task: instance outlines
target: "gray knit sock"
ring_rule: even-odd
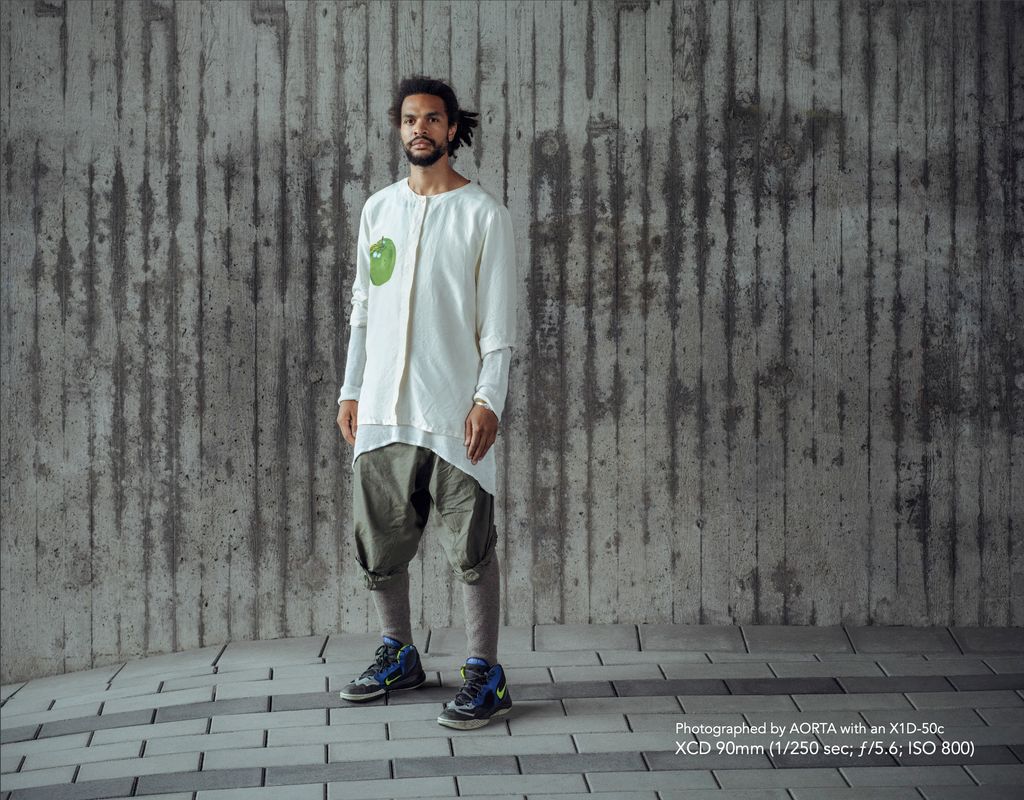
[[[384,588],[375,589],[371,593],[381,623],[382,636],[398,641],[405,645],[413,644],[410,616],[409,585],[409,576],[407,570]]]
[[[467,656],[484,659],[491,667],[498,663],[497,656],[499,629],[500,591],[500,572],[496,553],[480,579],[473,585],[463,584],[462,588],[467,634]]]

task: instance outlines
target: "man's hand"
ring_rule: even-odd
[[[354,447],[357,428],[357,415],[358,401],[348,400],[340,403],[337,421],[339,427],[345,439],[350,445]]]
[[[482,460],[495,441],[498,425],[498,419],[492,410],[475,402],[466,420],[465,429],[465,443],[467,447],[467,456],[474,466]]]

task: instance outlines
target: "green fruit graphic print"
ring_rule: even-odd
[[[392,277],[396,259],[396,249],[392,240],[384,237],[370,246],[370,278],[373,285],[380,286],[387,282]]]

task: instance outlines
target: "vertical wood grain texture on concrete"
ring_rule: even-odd
[[[504,623],[605,622],[1024,625],[1024,6],[1018,3],[746,2],[222,2],[17,0],[0,4],[2,135],[2,677],[4,682],[233,640],[373,630],[377,624],[353,559],[350,454],[333,421],[344,363],[359,211],[366,197],[408,173],[385,112],[396,79],[418,71],[451,80],[464,106],[482,112],[476,142],[455,164],[510,208],[518,239],[520,334],[497,454]],[[431,536],[411,569],[415,625],[460,625],[461,597]]]

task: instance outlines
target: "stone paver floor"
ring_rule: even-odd
[[[455,629],[416,632],[429,681],[425,687],[359,706],[342,701],[336,692],[371,661],[378,637],[352,634],[229,644],[2,687],[0,715],[0,800],[85,800],[138,797],[154,800],[386,800],[390,798],[576,798],[596,794],[656,800],[996,800],[1024,798],[1024,628],[930,628],[632,625],[542,625],[502,629],[501,656],[515,704],[510,714],[477,731],[459,732],[436,725],[436,715],[459,686],[465,636]]]

